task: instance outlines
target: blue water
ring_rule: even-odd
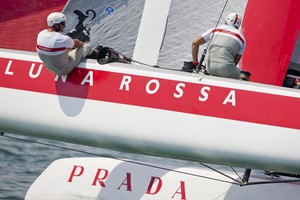
[[[36,142],[40,142],[78,150],[86,152],[90,152],[101,155],[107,155],[118,156],[119,152],[110,151],[106,150],[78,145],[64,143],[47,140],[32,138],[9,134],[5,133],[4,136],[0,136],[0,200],[20,200],[24,198],[29,187],[47,166],[55,160],[60,158],[79,157],[90,157],[94,155],[49,146],[35,143]],[[14,139],[9,137],[14,137],[21,138],[22,140]],[[33,141],[31,142],[23,141],[23,139]]]
[[[31,185],[46,168],[54,161],[60,158],[81,157],[86,157],[101,156],[114,158],[114,157],[131,159],[137,161],[146,161],[154,163],[168,164],[178,166],[201,167],[201,164],[194,162],[170,159],[133,154],[108,150],[104,149],[89,147],[85,146],[54,141],[27,137],[5,133],[4,136],[0,136],[0,200],[23,200],[27,191]],[[210,165],[221,170],[228,168],[224,166]],[[243,169],[235,168],[240,174],[245,170]],[[251,175],[256,175],[261,174],[261,172],[255,172]]]
[[[29,187],[42,172],[54,161],[59,158],[82,157],[104,156],[105,157],[118,157],[130,159],[148,161],[154,163],[165,163],[179,166],[186,165],[184,166],[198,165],[197,163],[185,161],[155,157],[119,152],[97,148],[90,147],[74,144],[64,143],[50,140],[40,139],[5,133],[4,136],[0,136],[0,200],[23,200]],[[53,146],[59,146],[65,149],[59,148]],[[44,143],[46,144],[39,144]]]

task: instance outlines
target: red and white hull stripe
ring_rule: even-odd
[[[112,63],[108,65],[99,65],[93,60],[89,60],[66,77],[57,77],[49,72],[43,66],[35,54],[29,54],[1,50],[0,61],[0,92],[1,96],[0,115],[0,130],[73,142],[102,147],[177,158],[181,159],[194,160],[252,168],[258,168],[296,173],[300,173],[300,158],[297,154],[300,137],[300,124],[297,120],[297,116],[300,110],[300,91],[290,89],[221,78],[158,69],[120,63]]]

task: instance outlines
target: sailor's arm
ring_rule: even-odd
[[[83,46],[84,44],[84,43],[77,39],[74,39],[74,44],[73,48],[79,48]]]
[[[201,35],[197,37],[192,43],[192,54],[193,62],[199,62],[198,57],[199,50],[199,46],[207,42],[205,40]]]
[[[239,62],[242,56],[243,55],[237,54],[236,54],[234,58],[235,65],[237,65]]]

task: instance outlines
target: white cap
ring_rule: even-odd
[[[50,13],[47,18],[47,23],[49,27],[51,27],[55,24],[60,24],[58,23],[64,22],[68,19],[66,17],[63,13],[59,12],[52,12],[54,13]]]
[[[232,13],[228,14],[225,20],[225,23],[228,25],[233,26],[238,29],[240,27],[242,19],[237,13]]]

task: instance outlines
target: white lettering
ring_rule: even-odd
[[[81,85],[84,85],[85,83],[89,83],[90,86],[93,86],[93,71],[89,71],[89,72],[85,77],[81,83]]]
[[[207,100],[208,98],[208,93],[205,91],[210,91],[210,87],[206,86],[204,86],[201,90],[201,92],[200,92],[202,96],[203,97],[199,96],[198,99],[198,100],[203,102]]]
[[[68,75],[61,75],[63,76],[57,75],[55,77],[55,81],[59,81],[58,80],[60,76],[62,80],[64,82],[66,82],[67,76]]]
[[[236,106],[236,104],[235,91],[233,90],[232,89],[226,98],[223,103],[223,105],[227,104],[228,102],[232,104],[232,106]]]
[[[36,73],[34,75],[33,73],[35,66],[34,62],[31,66],[29,73],[29,76],[32,78],[37,78],[40,74],[43,66],[44,65],[40,64],[38,69]]]
[[[5,73],[7,75],[13,75],[14,73],[10,71],[11,63],[12,65],[12,60],[9,60],[8,64],[6,68]]]
[[[179,98],[183,96],[183,92],[182,88],[186,87],[185,86],[185,84],[183,83],[178,83],[176,86],[176,91],[179,93],[174,92],[174,95],[172,95],[176,98]]]
[[[158,90],[160,86],[159,81],[155,79],[153,79],[149,81],[146,86],[146,90],[148,94],[155,94]],[[152,83],[155,84],[155,88],[152,90],[150,90],[150,86]]]
[[[125,90],[128,91],[129,91],[129,83],[130,83],[132,79],[131,76],[128,76],[124,75],[120,85],[119,90],[123,90],[123,89],[125,85]]]

